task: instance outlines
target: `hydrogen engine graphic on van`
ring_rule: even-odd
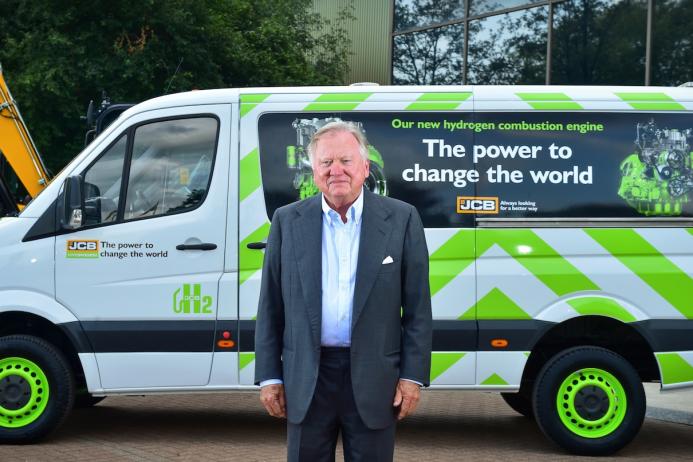
[[[293,183],[294,188],[299,192],[299,198],[304,199],[318,193],[319,191],[313,180],[312,168],[308,154],[308,146],[313,135],[325,125],[331,122],[342,122],[340,118],[331,117],[329,118],[297,119],[291,124],[296,130],[296,145],[287,146],[287,165],[294,174]],[[369,190],[379,195],[388,196],[388,191],[387,181],[384,174],[384,164],[382,156],[376,148],[369,144],[368,149],[368,155],[370,162],[370,171],[365,183]],[[354,122],[361,130],[365,133],[361,122]]]
[[[683,205],[690,201],[690,192],[693,188],[693,171],[691,167],[693,163],[693,129],[680,130],[676,129],[659,129],[653,120],[647,123],[636,125],[636,152],[628,156],[620,165],[622,177],[618,194],[642,215],[659,215],[676,216],[681,214]]]

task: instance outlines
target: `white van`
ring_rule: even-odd
[[[317,193],[305,148],[313,132],[335,118],[360,123],[370,141],[371,173],[366,184],[371,190],[415,204],[424,222],[429,250],[434,329],[431,389],[499,391],[512,408],[535,419],[547,437],[576,454],[604,454],[618,450],[636,435],[644,419],[645,403],[642,382],[660,382],[664,390],[693,384],[693,89],[610,87],[382,87],[372,86],[198,91],[156,98],[129,109],[81,153],[18,217],[0,220],[0,441],[33,442],[57,426],[75,405],[90,405],[107,395],[254,389],[254,325],[265,241],[274,209]]]

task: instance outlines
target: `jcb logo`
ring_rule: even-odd
[[[95,241],[68,241],[68,245],[67,247],[68,251],[94,251],[98,250],[98,243]]]
[[[464,214],[497,214],[499,211],[499,201],[498,197],[487,197],[465,196],[457,196],[457,213]]]
[[[68,240],[66,244],[66,256],[69,258],[98,258],[99,250],[99,241],[95,240]]]

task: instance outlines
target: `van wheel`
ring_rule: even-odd
[[[598,456],[612,454],[627,445],[637,434],[644,420],[646,405],[644,390],[637,372],[623,357],[605,348],[587,346],[568,349],[557,354],[544,365],[535,384],[533,395],[534,415],[541,430],[551,440],[574,454]]]
[[[14,335],[0,338],[0,442],[9,443],[29,443],[44,437],[63,422],[72,408],[74,397],[74,379],[69,365],[62,353],[49,343],[39,338],[25,335]]]
[[[518,413],[528,418],[534,418],[532,406],[531,397],[521,391],[516,393],[501,393],[501,395],[504,400],[508,406]]]

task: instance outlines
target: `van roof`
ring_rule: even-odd
[[[376,102],[381,101],[393,101],[393,95],[408,94],[407,100],[425,95],[437,95],[443,98],[447,95],[467,94],[469,99],[476,102],[489,101],[616,101],[620,102],[637,101],[654,101],[693,102],[693,88],[681,87],[604,86],[560,86],[532,85],[512,86],[369,86],[329,86],[234,88],[192,91],[162,96],[148,100],[133,107],[127,112],[131,114],[156,109],[189,105],[238,103],[241,98],[256,103],[263,101],[270,102],[278,95],[282,95],[281,101],[289,102],[295,100],[311,101],[337,94],[347,95],[351,94],[360,101]],[[351,101],[353,97],[349,97],[344,101]]]

